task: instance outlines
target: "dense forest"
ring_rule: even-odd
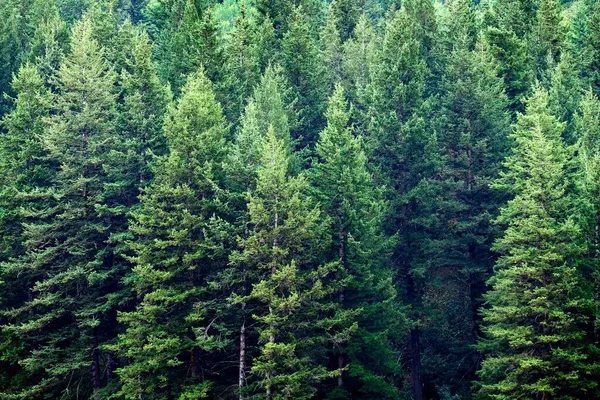
[[[0,0],[0,169],[0,399],[168,399],[181,400],[212,399],[539,400],[600,399],[600,0]]]

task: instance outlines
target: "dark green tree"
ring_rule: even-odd
[[[121,313],[118,320],[127,328],[119,337],[116,349],[129,362],[117,370],[122,385],[120,395],[130,398],[205,398],[210,387],[210,381],[201,372],[201,358],[204,353],[220,348],[223,344],[218,338],[219,327],[210,323],[215,309],[210,307],[211,299],[206,283],[215,272],[225,264],[227,257],[228,225],[221,217],[222,209],[219,201],[223,176],[221,162],[225,155],[226,126],[221,107],[216,100],[210,83],[202,71],[189,78],[177,103],[171,107],[166,117],[164,129],[169,153],[158,158],[153,183],[142,192],[140,209],[133,212],[130,230],[134,237],[129,246],[134,255],[129,258],[135,265],[126,280],[138,298],[135,311]]]
[[[326,235],[328,221],[307,195],[308,184],[304,176],[289,176],[287,152],[283,141],[277,139],[271,127],[265,138],[258,170],[256,188],[249,197],[249,234],[240,240],[240,250],[232,255],[232,264],[243,265],[243,279],[248,285],[249,294],[239,293],[234,294],[234,303],[245,303],[252,313],[253,324],[259,335],[259,355],[255,357],[247,380],[253,391],[264,394],[267,399],[310,399],[315,394],[319,381],[335,373],[326,369],[324,347],[328,340],[327,334],[332,323],[324,316],[331,312],[331,306],[325,300],[336,288],[325,283],[336,264],[321,264],[319,260],[320,253],[327,244]]]
[[[224,102],[226,113],[229,121],[234,124],[238,123],[245,106],[247,100],[251,94],[254,87],[258,81],[261,73],[260,68],[258,48],[255,42],[257,28],[254,21],[248,13],[244,4],[242,3],[239,16],[236,18],[234,28],[229,37],[224,52],[225,62],[224,69],[223,92],[226,99]]]
[[[485,337],[478,344],[485,357],[479,374],[478,393],[482,398],[533,398],[540,397],[563,398],[579,398],[594,397],[590,389],[594,388],[593,378],[585,373],[586,352],[582,340],[584,334],[581,324],[587,319],[578,312],[583,305],[576,259],[582,255],[581,230],[572,217],[573,201],[568,192],[567,160],[568,154],[561,136],[566,124],[557,120],[550,112],[547,93],[538,86],[528,101],[526,115],[519,115],[512,138],[514,142],[513,152],[506,158],[504,171],[494,185],[514,196],[502,209],[497,222],[507,227],[504,233],[495,243],[494,248],[500,255],[495,267],[495,273],[489,282],[491,289],[485,296],[487,306],[483,309]]]
[[[50,188],[39,192],[35,189],[27,196],[44,203],[44,207],[27,214],[24,236],[25,255],[4,265],[7,271],[14,274],[30,274],[41,278],[28,288],[28,296],[12,309],[3,314],[10,320],[5,329],[25,341],[25,355],[18,361],[31,378],[26,389],[19,395],[24,398],[61,397],[74,398],[85,393],[96,398],[102,384],[99,344],[106,339],[104,328],[107,322],[109,310],[119,301],[112,297],[115,272],[112,268],[113,247],[108,243],[109,229],[124,229],[124,221],[104,215],[97,209],[112,201],[105,189],[112,179],[105,169],[111,164],[106,156],[114,144],[114,122],[116,118],[114,85],[115,75],[103,58],[103,51],[91,37],[91,23],[85,18],[73,28],[71,52],[60,68],[56,84],[58,92],[54,99],[51,116],[45,120],[42,140],[51,160],[60,166]],[[79,390],[75,390],[74,381],[78,382]]]
[[[311,31],[310,24],[301,7],[296,7],[290,15],[289,29],[282,38],[281,49],[282,66],[286,77],[296,99],[295,106],[299,122],[292,131],[293,139],[298,140],[301,147],[314,145],[316,133],[324,126],[323,113],[326,103],[327,90],[326,77],[322,55],[314,35]]]
[[[397,361],[398,355],[393,345],[403,338],[407,325],[397,298],[394,285],[395,273],[386,262],[392,241],[385,238],[382,224],[386,209],[382,189],[375,186],[367,167],[367,160],[360,139],[356,137],[349,122],[351,113],[339,83],[330,99],[326,114],[327,126],[320,134],[316,147],[317,156],[310,171],[316,199],[322,204],[323,210],[331,219],[330,231],[331,245],[326,254],[330,260],[339,263],[334,279],[338,288],[334,300],[338,308],[332,322],[337,321],[333,343],[332,354],[337,360],[338,372],[336,389],[326,386],[330,398],[362,397],[397,398],[398,393],[390,378],[399,371]]]

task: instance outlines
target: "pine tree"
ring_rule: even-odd
[[[569,52],[565,51],[561,53],[560,60],[552,72],[550,77],[549,102],[552,112],[559,120],[568,123],[564,133],[565,138],[572,144],[574,143],[573,119],[582,96],[582,83],[579,72],[575,66],[573,58]]]
[[[373,160],[376,181],[388,187],[386,195],[390,202],[385,228],[388,235],[405,235],[406,239],[401,237],[394,248],[393,260],[399,277],[399,287],[404,295],[404,300],[416,310],[413,274],[409,273],[416,265],[415,255],[408,253],[409,238],[411,233],[409,221],[414,220],[412,225],[422,231],[423,224],[428,224],[421,217],[427,214],[430,204],[418,206],[418,210],[423,211],[423,215],[409,211],[407,203],[416,188],[420,186],[422,180],[427,180],[435,167],[436,137],[426,134],[424,117],[428,113],[424,95],[426,84],[427,67],[424,59],[417,22],[404,7],[389,16],[383,38],[382,47],[376,55],[368,96],[368,155]],[[421,362],[420,341],[417,321],[419,315],[410,315],[413,323],[406,352],[402,358],[410,365],[412,385],[415,399],[422,400]],[[427,195],[431,197],[432,186],[425,184]]]
[[[7,133],[1,137],[0,152],[0,167],[3,191],[1,195],[2,201],[1,237],[0,260],[4,261],[22,254],[21,235],[22,231],[19,207],[24,203],[21,194],[46,185],[52,173],[52,164],[46,160],[47,153],[40,138],[44,128],[43,118],[47,117],[51,100],[51,95],[44,85],[43,80],[35,67],[30,64],[25,64],[19,71],[12,82],[13,90],[18,94],[14,101],[14,110],[3,119],[2,124]]]
[[[51,101],[51,96],[36,68],[28,63],[20,68],[12,83],[13,89],[17,95],[14,101],[14,109],[1,121],[6,133],[0,137],[0,263],[23,256],[25,249],[22,224],[27,214],[44,207],[44,203],[39,204],[35,196],[31,199],[26,196],[38,191],[43,191],[52,180],[56,167],[47,157],[47,153],[40,138],[44,127],[43,118],[47,117]],[[0,391],[7,393],[14,393],[24,388],[23,382],[27,382],[27,374],[18,364],[18,360],[25,357],[24,344],[18,334],[1,331],[0,336],[0,370]],[[21,304],[28,299],[29,291],[35,281],[43,277],[40,273],[20,274],[5,264],[0,265],[0,320],[4,324],[8,321],[3,313]]]
[[[292,130],[292,137],[300,142],[301,147],[313,146],[316,133],[324,126],[323,115],[326,99],[326,84],[323,61],[315,37],[311,31],[311,27],[301,7],[296,7],[290,16],[289,29],[285,34],[282,40],[281,46],[282,68],[296,99],[295,106],[300,123]]]
[[[125,58],[119,81],[121,89],[122,101],[120,105],[119,126],[122,138],[122,148],[120,152],[123,164],[127,165],[129,183],[125,184],[134,190],[126,196],[132,199],[137,198],[138,187],[146,185],[151,178],[150,164],[154,155],[162,155],[165,151],[165,142],[162,131],[164,114],[171,96],[169,89],[160,82],[157,74],[156,67],[152,59],[152,48],[149,37],[143,32],[138,32],[133,39],[130,46],[124,49]]]
[[[69,39],[69,29],[67,24],[62,20],[57,6],[54,0],[37,0],[43,7],[43,20],[37,23],[27,52],[26,59],[30,62],[36,64],[47,84],[50,84],[51,78],[55,76],[58,69],[68,51]]]
[[[565,124],[560,122],[549,112],[547,92],[537,87],[528,101],[526,115],[519,115],[512,138],[514,142],[513,153],[505,159],[505,170],[494,185],[515,195],[502,209],[497,221],[507,227],[503,235],[495,242],[494,249],[501,254],[495,266],[495,273],[489,282],[491,289],[485,296],[487,307],[483,310],[485,338],[480,341],[479,348],[485,355],[479,375],[478,394],[483,397],[510,398],[524,397],[580,398],[595,397],[586,391],[594,385],[585,374],[583,364],[587,361],[582,341],[583,333],[580,324],[585,320],[577,312],[583,305],[578,288],[577,258],[581,256],[580,229],[571,216],[573,204],[568,192],[567,151],[561,137]]]
[[[510,102],[510,107],[515,117],[517,112],[522,112],[524,107],[523,100],[527,94],[531,86],[533,74],[530,67],[525,40],[521,39],[512,31],[508,30],[504,27],[488,27],[484,33],[486,41],[491,53],[496,60],[499,66],[499,74],[503,77],[507,95]]]
[[[224,158],[226,127],[221,107],[216,101],[211,85],[202,71],[190,77],[177,104],[171,107],[166,117],[164,127],[169,153],[158,159],[152,184],[143,191],[140,209],[133,212],[130,230],[134,237],[130,244],[134,266],[127,281],[137,296],[136,310],[120,314],[119,320],[126,328],[116,347],[120,355],[130,362],[117,370],[122,386],[120,394],[128,398],[205,398],[211,385],[200,372],[200,356],[224,345],[218,339],[218,324],[210,324],[214,308],[206,284],[210,278],[223,264],[227,257],[228,225],[220,216],[223,212],[219,201],[222,179],[221,162]]]
[[[355,27],[359,20],[364,3],[362,0],[333,0],[330,5],[329,10],[329,16],[335,23],[335,29],[339,32],[340,40],[342,43],[349,39],[352,35]]]
[[[344,88],[348,97],[356,107],[355,111],[361,114],[359,121],[364,123],[366,118],[362,116],[366,111],[365,109],[368,103],[367,96],[372,74],[371,70],[374,66],[375,48],[375,35],[367,17],[363,14],[359,19],[352,36],[343,45],[343,57],[342,62],[343,80]]]
[[[224,54],[225,58],[223,91],[228,100],[225,103],[226,115],[231,123],[237,124],[244,109],[245,104],[260,76],[259,54],[257,46],[254,41],[256,28],[255,22],[251,18],[246,9],[246,6],[242,3],[239,16],[236,19],[233,31],[229,37]]]
[[[247,191],[253,189],[255,185],[257,169],[260,164],[260,150],[270,127],[273,129],[274,135],[283,142],[288,153],[291,157],[293,146],[290,134],[290,115],[293,111],[290,105],[286,104],[285,93],[285,81],[281,74],[281,68],[269,66],[261,78],[260,83],[254,88],[254,92],[246,107],[231,150],[225,166],[229,182],[228,186],[232,191],[244,196]],[[298,169],[297,160],[290,160],[292,169]],[[243,208],[245,209],[245,200]]]
[[[584,296],[589,302],[589,308],[584,308],[583,313],[588,319],[586,342],[590,356],[586,361],[584,367],[586,372],[597,380],[600,373],[598,366],[598,351],[600,344],[600,268],[598,264],[598,253],[600,246],[599,230],[600,218],[600,207],[598,203],[600,186],[600,179],[598,175],[600,159],[598,150],[600,134],[600,102],[590,89],[582,98],[580,110],[574,117],[574,127],[578,141],[576,145],[579,165],[576,181],[579,222],[585,239],[586,253],[581,259],[579,268],[583,279],[586,283]],[[596,397],[600,394],[598,387],[591,387],[589,391],[589,397]]]
[[[317,157],[311,169],[311,174],[315,197],[322,204],[323,210],[331,219],[331,246],[326,253],[329,259],[340,263],[333,279],[339,288],[335,295],[338,309],[332,322],[337,320],[333,354],[340,369],[335,390],[329,387],[329,398],[346,398],[350,396],[376,396],[380,398],[397,398],[397,389],[386,379],[398,371],[396,360],[398,356],[392,345],[392,341],[402,337],[404,319],[397,301],[394,285],[394,274],[386,264],[390,241],[384,238],[382,224],[386,206],[382,200],[383,190],[376,188],[367,169],[367,161],[360,139],[355,137],[352,128],[349,124],[350,114],[342,87],[338,84],[330,99],[326,114],[327,126],[320,134],[316,147]]]
[[[2,15],[0,22],[0,60],[0,64],[3,66],[0,72],[0,93],[7,93],[12,94],[11,87],[12,75],[18,71],[21,63],[25,60],[30,39],[37,25],[42,22],[43,15],[40,13],[42,0],[7,0],[0,3],[0,15]],[[0,116],[3,116],[8,110],[9,103],[4,98],[0,98]]]
[[[20,395],[26,398],[39,398],[43,395],[57,397],[67,388],[66,396],[73,399],[77,395],[69,386],[75,376],[80,388],[78,392],[96,396],[102,384],[99,345],[105,338],[103,328],[107,321],[109,312],[118,300],[111,297],[115,277],[111,265],[113,250],[107,239],[111,225],[124,226],[122,221],[101,215],[96,209],[110,201],[106,196],[105,186],[111,179],[105,169],[109,164],[106,156],[113,144],[116,96],[113,91],[115,76],[103,58],[103,51],[91,37],[90,21],[85,18],[73,28],[71,53],[58,72],[57,86],[59,91],[52,106],[52,115],[46,120],[42,140],[51,160],[60,167],[50,189],[37,194],[35,188],[32,193],[45,206],[28,214],[24,232],[26,251],[24,256],[5,265],[13,273],[29,274],[42,277],[27,289],[30,294],[16,308],[4,313],[11,323],[5,329],[26,341],[26,354],[19,362],[34,379]]]
[[[208,7],[200,14],[194,0],[178,0],[170,4],[167,12],[168,18],[157,39],[159,51],[158,57],[159,61],[159,69],[162,77],[170,82],[173,90],[177,94],[184,83],[187,75],[196,71],[200,66],[204,67],[207,77],[213,82],[219,81],[223,60],[222,51],[217,40],[217,28],[213,20],[211,11]]]
[[[474,50],[470,50],[470,38],[464,38],[450,54],[441,86],[439,119],[435,123],[442,152],[441,191],[439,199],[443,209],[438,212],[439,223],[426,251],[429,256],[426,269],[418,282],[422,291],[423,333],[429,346],[425,349],[435,360],[431,366],[438,388],[462,375],[474,376],[477,365],[477,355],[470,346],[475,343],[478,332],[477,310],[481,304],[480,298],[491,272],[494,258],[489,249],[497,230],[488,222],[497,214],[504,197],[490,187],[508,148],[509,115],[503,81],[498,75],[497,65],[484,41],[479,41]],[[448,368],[465,358],[472,360],[461,369]],[[464,386],[455,388],[463,394],[471,388]]]
[[[254,360],[247,381],[254,390],[264,393],[267,399],[309,399],[315,394],[317,382],[333,374],[325,368],[323,346],[326,341],[329,322],[324,316],[331,308],[324,299],[336,288],[326,286],[324,282],[331,273],[334,265],[319,263],[319,255],[326,243],[327,220],[306,194],[307,182],[303,176],[289,177],[287,153],[283,142],[277,139],[271,127],[265,139],[258,171],[256,189],[249,197],[248,210],[250,223],[248,236],[240,240],[240,251],[232,254],[232,263],[242,266],[243,279],[248,286],[249,294],[239,293],[233,296],[234,303],[245,304],[255,320],[253,324],[259,335],[259,354]]]
[[[322,29],[320,33],[320,42],[325,63],[328,83],[331,88],[333,88],[334,84],[342,79],[342,43],[338,26],[337,16],[333,12],[331,4],[330,6],[326,24]]]
[[[600,2],[595,2],[595,4],[591,10],[587,25],[589,31],[589,35],[586,39],[585,46],[588,53],[589,61],[589,65],[586,72],[592,88],[593,88],[596,95],[600,94],[600,68]]]
[[[534,61],[534,70],[537,78],[542,79],[549,68],[559,61],[561,52],[564,46],[565,34],[561,22],[562,21],[561,14],[562,7],[559,0],[540,0],[538,7],[536,16],[537,20],[532,32],[532,36],[529,41],[530,47],[530,53]]]
[[[403,124],[407,123],[422,104],[425,87],[426,65],[421,52],[421,45],[417,31],[416,21],[410,17],[405,7],[391,15],[387,23],[382,46],[375,59],[375,65],[372,71],[372,82],[368,99],[369,119],[370,150],[374,159],[378,163],[380,168],[391,172],[394,168],[389,165],[396,157],[391,154],[397,150],[393,147]]]

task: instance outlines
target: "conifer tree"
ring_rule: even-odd
[[[526,115],[519,115],[512,138],[514,142],[513,153],[505,159],[505,170],[494,186],[506,190],[514,196],[502,209],[497,221],[507,227],[504,233],[495,243],[494,248],[501,255],[496,264],[494,276],[490,280],[491,289],[485,296],[487,307],[483,309],[485,338],[480,341],[479,348],[485,355],[479,375],[478,394],[483,397],[509,398],[564,397],[579,398],[594,397],[588,390],[593,387],[592,378],[583,372],[586,356],[583,344],[582,317],[578,312],[584,304],[578,286],[577,258],[581,256],[580,229],[572,218],[573,203],[568,192],[567,153],[561,135],[566,125],[557,120],[550,112],[547,93],[538,86],[528,101]]]
[[[249,235],[240,241],[240,251],[232,254],[232,263],[244,266],[242,279],[248,284],[249,294],[238,293],[234,297],[234,303],[245,303],[253,316],[255,328],[259,335],[259,354],[254,360],[247,380],[249,385],[268,399],[309,399],[315,394],[317,382],[333,374],[324,365],[324,347],[330,322],[324,316],[332,309],[324,299],[337,289],[326,285],[325,281],[332,271],[334,264],[320,264],[319,255],[326,243],[327,220],[307,195],[307,182],[304,176],[293,177],[289,176],[287,153],[283,142],[277,139],[271,127],[264,141],[257,178],[256,189],[249,197],[248,207],[250,227]]]
[[[335,30],[339,32],[340,40],[342,43],[349,39],[352,35],[355,27],[359,20],[364,3],[364,0],[333,0],[330,5],[329,12],[329,16],[335,24]]]
[[[204,67],[207,77],[213,82],[218,82],[223,62],[222,51],[217,41],[217,28],[214,23],[210,8],[204,9],[201,14],[193,0],[178,0],[170,4],[167,14],[168,18],[166,26],[162,28],[157,40],[160,51],[158,55],[161,77],[169,81],[175,94],[177,94],[184,83],[188,74],[196,72],[200,66]]]
[[[393,162],[395,157],[389,154],[395,152],[395,143],[403,124],[407,123],[422,104],[425,87],[426,65],[422,57],[421,48],[415,20],[409,16],[405,7],[391,15],[387,23],[382,46],[375,59],[375,65],[372,71],[372,82],[368,99],[369,113],[369,120],[370,150],[381,168],[390,171],[394,168],[384,165]]]
[[[523,99],[527,94],[531,86],[533,76],[529,63],[527,52],[526,42],[515,34],[515,32],[508,30],[505,26],[487,28],[484,33],[486,41],[491,53],[497,61],[499,68],[499,74],[503,77],[506,90],[506,94],[510,102],[510,107],[512,112],[516,117],[516,112],[523,111]]]
[[[202,71],[191,76],[183,89],[181,99],[168,111],[164,126],[169,152],[158,159],[153,183],[142,192],[140,209],[134,212],[130,231],[135,236],[131,242],[133,269],[127,280],[137,296],[137,305],[134,311],[122,313],[118,320],[125,325],[126,331],[120,335],[117,351],[130,362],[117,370],[122,384],[121,395],[127,398],[205,398],[211,385],[201,373],[200,366],[202,354],[223,346],[218,339],[218,325],[213,326],[209,319],[214,311],[207,311],[211,298],[207,291],[206,282],[226,261],[227,224],[220,218],[222,211],[219,201],[222,179],[221,162],[224,158],[226,127],[221,107],[216,101],[210,83]]]
[[[36,191],[44,191],[52,179],[57,167],[47,159],[47,153],[40,138],[44,127],[43,119],[47,117],[52,97],[36,68],[29,63],[20,68],[12,83],[13,89],[17,95],[14,101],[14,109],[1,121],[6,133],[0,137],[0,263],[23,256],[25,249],[22,224],[27,214],[43,208],[44,204],[26,197]],[[27,382],[27,373],[17,363],[26,354],[23,342],[18,334],[7,332],[3,330],[0,334],[0,370],[0,391],[7,393],[14,393],[24,388],[21,382]],[[41,273],[21,274],[6,264],[0,264],[0,320],[3,324],[9,321],[3,313],[19,305],[28,298],[30,289],[35,281],[42,278]]]
[[[371,69],[374,67],[375,47],[375,34],[371,25],[364,13],[359,19],[352,36],[343,45],[343,60],[342,58],[343,83],[347,96],[356,107],[355,111],[361,115],[358,119],[363,126],[367,117],[361,116],[366,112],[365,108],[368,104],[367,95],[372,75]]]
[[[236,19],[234,29],[228,40],[224,54],[226,59],[224,67],[225,71],[223,84],[227,99],[225,103],[227,117],[230,122],[237,124],[244,109],[245,104],[260,76],[260,72],[259,55],[257,45],[254,41],[256,28],[255,22],[251,18],[246,9],[246,5],[242,4],[239,16]]]
[[[269,66],[261,78],[260,83],[254,88],[254,92],[245,109],[241,122],[225,166],[230,190],[244,196],[247,191],[253,189],[255,184],[257,169],[260,163],[260,151],[270,126],[275,136],[284,143],[288,155],[292,156],[293,146],[290,134],[290,116],[293,112],[290,105],[286,103],[285,95],[286,91],[284,78],[279,67]],[[298,169],[298,161],[291,160],[291,169]],[[243,208],[245,209],[245,199]]]
[[[52,106],[52,116],[46,120],[42,140],[51,160],[60,166],[51,188],[36,195],[45,207],[29,214],[25,226],[25,255],[7,264],[7,268],[15,273],[42,275],[29,289],[30,296],[4,315],[11,320],[7,330],[26,340],[27,353],[19,362],[34,379],[21,395],[27,398],[36,398],[45,395],[60,397],[59,393],[67,388],[68,396],[76,397],[70,385],[76,375],[80,386],[80,392],[96,398],[101,386],[101,361],[98,346],[105,338],[103,328],[107,321],[107,314],[118,300],[111,297],[115,272],[112,268],[113,249],[108,242],[108,227],[114,224],[122,226],[118,219],[102,216],[97,209],[111,200],[106,195],[105,185],[112,180],[105,168],[110,165],[106,155],[113,145],[116,95],[113,91],[115,76],[103,58],[103,51],[91,37],[90,21],[85,18],[73,28],[70,54],[58,72],[57,86],[59,91]]]
[[[410,211],[406,201],[413,195],[423,180],[427,180],[435,167],[436,137],[426,133],[424,117],[428,107],[423,98],[426,84],[427,67],[424,59],[417,22],[404,7],[389,16],[381,48],[377,54],[372,72],[372,83],[369,89],[367,124],[369,158],[373,160],[376,180],[387,188],[386,197],[391,201],[385,228],[389,236],[397,234],[406,235],[398,241],[393,254],[399,277],[399,288],[403,292],[405,301],[417,311],[412,270],[418,265],[413,251],[408,250],[408,243],[421,244],[410,240],[409,220],[421,221],[412,225],[420,230],[427,224],[421,217],[426,215],[430,205],[425,199],[415,200],[421,205],[415,210],[424,211],[423,215]],[[422,400],[420,335],[417,322],[419,315],[412,315],[412,324],[408,346],[403,358],[409,366],[415,399]],[[432,196],[433,187],[425,183],[427,195]]]
[[[590,34],[586,37],[585,44],[589,65],[586,72],[589,80],[589,83],[593,89],[596,95],[600,94],[600,68],[600,3],[595,1],[593,6],[589,7],[590,14],[587,23],[587,28]]]
[[[571,54],[567,51],[563,51],[560,56],[560,60],[556,65],[550,76],[549,98],[549,102],[552,112],[559,120],[568,123],[564,135],[571,145],[574,141],[574,134],[573,119],[582,96],[582,83],[578,69],[574,64],[574,60]]]
[[[0,64],[3,66],[0,72],[0,93],[7,93],[12,94],[11,83],[13,75],[18,71],[21,64],[26,58],[28,47],[37,25],[41,24],[44,20],[45,15],[51,8],[47,8],[44,0],[5,0],[0,5],[0,15],[2,15],[0,22],[0,47],[2,50],[0,53]],[[9,103],[3,96],[0,100],[0,117],[8,112]]]
[[[560,60],[560,55],[564,45],[565,34],[561,22],[561,13],[562,7],[560,1],[556,0],[540,0],[536,15],[536,23],[533,29],[532,36],[529,42],[531,55],[534,61],[534,70],[537,78],[542,79],[547,70]]]
[[[325,66],[325,70],[327,74],[329,87],[333,88],[334,84],[342,79],[342,43],[339,30],[338,29],[337,17],[333,12],[331,4],[330,6],[326,24],[322,29],[320,33],[320,40]]]
[[[121,89],[122,102],[120,103],[119,128],[123,140],[121,154],[122,160],[127,166],[129,181],[128,186],[135,191],[127,195],[131,199],[137,198],[137,191],[139,187],[144,186],[150,181],[151,173],[149,165],[154,155],[162,155],[165,151],[165,142],[162,131],[164,114],[171,96],[170,90],[159,81],[155,64],[152,60],[152,47],[148,35],[143,32],[137,32],[130,44],[124,51],[124,66],[121,72],[119,81]]]
[[[289,27],[282,40],[281,47],[282,66],[286,77],[296,99],[295,106],[299,122],[292,131],[292,137],[300,142],[301,147],[313,146],[316,133],[324,126],[323,115],[327,93],[326,78],[322,56],[308,20],[301,7],[296,7],[290,16]]]
[[[47,117],[51,101],[51,95],[45,86],[43,80],[35,67],[30,64],[25,64],[19,71],[12,82],[13,90],[18,94],[14,101],[14,110],[3,119],[2,124],[7,133],[2,136],[0,144],[0,167],[3,191],[0,197],[2,201],[2,217],[0,225],[0,260],[5,261],[10,258],[20,255],[23,249],[21,243],[22,228],[20,224],[21,218],[19,209],[25,201],[20,195],[36,188],[45,186],[52,175],[53,165],[46,160],[47,153],[40,138],[44,128],[43,118]]]
[[[311,170],[315,198],[321,202],[324,211],[331,219],[331,246],[326,253],[328,258],[339,263],[334,279],[339,289],[335,295],[338,309],[332,322],[337,321],[333,352],[339,368],[336,391],[329,387],[330,398],[354,396],[376,396],[380,398],[397,398],[397,389],[386,379],[398,371],[396,360],[398,356],[393,348],[392,341],[401,339],[405,327],[401,310],[397,301],[393,284],[395,275],[386,264],[390,241],[384,238],[382,224],[386,206],[382,200],[383,190],[376,188],[367,169],[367,160],[360,140],[354,136],[353,130],[349,123],[350,115],[342,87],[338,84],[330,99],[326,114],[328,126],[320,133],[316,148],[317,156]]]
[[[589,317],[586,332],[586,340],[590,357],[585,361],[585,370],[591,377],[598,377],[600,373],[598,366],[598,349],[600,345],[600,268],[598,264],[598,252],[600,248],[600,207],[598,203],[600,186],[600,179],[598,175],[600,159],[600,154],[598,150],[600,134],[600,102],[591,89],[582,98],[580,110],[574,117],[574,128],[578,141],[576,145],[578,157],[578,172],[576,176],[578,219],[585,241],[586,253],[579,264],[579,270],[583,279],[585,291],[584,296],[589,302],[589,307],[583,309],[584,316]],[[598,397],[598,388],[593,388],[589,392],[591,397]]]
[[[55,1],[49,0],[39,0],[43,5],[43,20],[37,23],[33,34],[30,43],[26,56],[28,62],[35,63],[46,83],[51,85],[50,79],[55,76],[58,69],[63,60],[64,56],[68,51],[69,39],[69,30],[68,26],[62,19]]]

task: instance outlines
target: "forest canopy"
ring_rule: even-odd
[[[0,0],[0,153],[0,399],[314,400],[551,400],[600,399],[600,0]]]

